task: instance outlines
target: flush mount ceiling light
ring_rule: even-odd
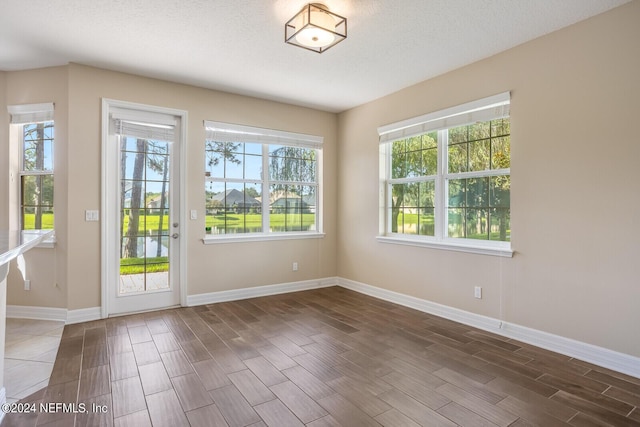
[[[305,6],[292,18],[285,25],[285,42],[299,47],[321,53],[336,45],[347,37],[347,19],[329,11],[327,7],[322,4],[316,3],[310,3]]]

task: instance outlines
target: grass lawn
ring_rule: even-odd
[[[140,274],[143,273],[164,272],[169,270],[169,264],[168,257],[150,257],[148,258],[124,258],[120,260],[120,275]]]
[[[42,216],[42,229],[54,229],[54,213],[43,213]],[[23,228],[26,230],[30,230],[35,228],[35,214],[26,214],[24,217],[24,221]]]
[[[262,215],[250,213],[245,215],[229,213],[228,214],[210,215],[206,216],[206,227],[225,227],[225,220],[227,228],[239,227],[258,228],[262,226]],[[271,228],[283,228],[287,225],[300,225],[300,219],[303,227],[315,224],[316,214],[308,213],[310,214],[270,214],[269,220]]]
[[[432,231],[434,222],[434,216],[420,215],[413,213],[405,213],[407,214],[400,213],[398,216],[398,229],[401,229],[404,224],[405,230],[417,230],[418,226],[418,219],[420,219],[420,226],[430,228]],[[470,239],[483,240],[487,240],[487,233],[477,233],[468,235],[464,238]],[[500,235],[499,231],[492,231],[489,235],[489,240],[496,241],[500,241]],[[510,229],[507,229],[506,234],[506,241],[510,241]],[[460,221],[458,214],[455,218]]]

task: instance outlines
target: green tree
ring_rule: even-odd
[[[260,197],[260,195],[258,191],[255,188],[251,187],[245,187],[245,189],[244,193],[248,196],[254,198]]]
[[[494,218],[498,220],[499,240],[507,241],[508,216],[510,199],[510,175],[500,175],[489,178],[472,178],[449,181],[449,192],[450,224],[458,224],[459,229],[454,232],[456,236],[470,238],[481,236],[481,238],[491,238],[491,228]],[[469,172],[488,170],[505,169],[510,167],[510,128],[509,119],[498,119],[449,129],[448,164],[450,173]]]
[[[205,146],[206,158],[206,163],[208,167],[218,166],[223,161],[227,161],[235,164],[239,164],[242,162],[237,158],[238,152],[243,143],[237,143],[225,142],[210,140],[206,140]]]
[[[136,141],[136,149],[134,167],[131,184],[131,203],[129,211],[129,220],[126,235],[127,240],[123,254],[125,258],[134,258],[138,256],[138,245],[139,221],[142,198],[143,185],[142,181],[145,163],[145,154],[146,140],[138,138]]]
[[[449,184],[449,204],[448,208],[449,222],[454,236],[471,238],[479,236],[490,237],[492,223],[497,220],[500,240],[507,240],[509,218],[510,188],[510,175],[499,175],[487,178],[450,179]],[[510,127],[508,118],[452,128],[448,129],[447,150],[449,174],[510,168]],[[391,179],[397,179],[437,175],[437,132],[426,134],[395,141],[391,149]],[[427,182],[392,183],[391,212],[392,232],[407,233],[406,222],[403,229],[399,230],[400,225],[411,215],[411,225],[415,224],[417,233],[423,234],[421,218],[432,213],[432,192]]]
[[[315,182],[316,178],[316,151],[312,149],[287,146],[283,146],[271,151],[269,159],[269,172],[272,180],[279,181]],[[292,187],[285,184],[278,184],[272,189],[277,190],[284,190],[291,191],[295,193],[298,191]]]
[[[391,162],[391,175],[392,179],[433,175],[437,174],[437,134],[433,132],[396,141],[392,145]],[[420,186],[411,184],[393,184],[392,189],[391,207],[392,221],[392,232],[398,232],[399,216],[404,205],[421,208]]]

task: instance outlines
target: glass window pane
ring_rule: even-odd
[[[317,231],[316,222],[316,211],[317,201],[316,188],[312,186],[304,186],[301,191],[302,201],[302,231]]]
[[[481,139],[485,139],[490,137],[490,122],[480,122],[468,126],[469,141],[472,141]]]
[[[469,154],[469,164],[468,171],[480,171],[489,169],[490,161],[490,151],[491,145],[490,140],[486,139],[472,142],[468,144]]]
[[[450,145],[464,142],[468,141],[468,126],[459,126],[461,127],[452,128],[448,130],[449,143]]]
[[[224,151],[226,155],[227,158],[232,157],[237,157],[233,155],[235,155],[244,153],[244,148],[245,144],[240,142],[241,143],[233,142],[225,142],[224,145]]]
[[[465,208],[447,208],[448,222],[448,237],[459,238],[464,237],[465,227],[464,229]]]
[[[170,178],[170,173],[169,156],[160,154],[148,153],[146,157],[146,179],[152,181],[168,181]]]
[[[54,180],[53,175],[23,175],[20,180],[21,186],[21,203],[22,229],[53,229],[54,225],[53,205],[54,197]]]
[[[419,183],[419,201],[418,206],[422,208],[427,207],[435,207],[435,181],[429,181],[427,182],[423,182]]]
[[[505,241],[510,241],[510,208],[493,208],[489,211],[491,227],[489,238],[490,240]]]
[[[424,149],[422,152],[422,167],[420,173],[421,176],[428,176],[437,174],[437,149],[433,148],[428,149]]]
[[[299,167],[298,149],[294,147],[279,146],[278,149],[271,151],[271,145],[270,150],[271,152],[269,160],[270,177],[272,180],[283,181],[297,181],[299,176]]]
[[[422,208],[419,215],[419,235],[435,236],[435,212],[434,208]]]
[[[245,143],[244,146],[245,154],[258,155],[262,156],[262,144],[256,143]]]
[[[120,136],[120,146],[121,151],[133,152],[137,151],[137,142],[136,138],[124,136]]]
[[[407,177],[407,157],[405,151],[399,152],[393,152],[391,162],[391,178],[403,178]]]
[[[490,182],[490,191],[489,206],[494,207],[499,207],[510,208],[510,175],[502,175],[500,176],[491,177]]]
[[[225,178],[229,178],[240,179],[244,178],[244,173],[243,156],[238,154],[230,153],[230,155],[226,157],[225,162]]]
[[[24,171],[46,171],[53,170],[53,141],[52,137],[53,131],[53,122],[45,122],[43,123],[24,124],[23,129],[22,166]]]
[[[489,197],[488,178],[472,178],[466,180],[466,206],[473,207],[485,207],[489,205]]]
[[[448,180],[448,207],[463,207],[467,205],[466,196],[466,188],[467,180]]]
[[[205,193],[206,201],[206,210],[205,227],[209,227],[210,234],[225,234],[225,219],[226,219],[224,207],[225,187],[224,183],[218,182],[207,182]]]
[[[244,198],[243,203],[240,207],[242,208],[242,213],[244,217],[244,228],[243,232],[249,233],[256,232],[262,232],[262,219],[261,188],[261,184],[244,184]]]
[[[307,182],[312,183],[316,181],[316,161],[308,159],[306,160],[301,160],[300,163],[300,178],[299,176],[301,182]]]
[[[465,211],[465,234],[463,237],[470,239],[475,239],[488,240],[488,234],[487,221],[488,213],[486,209],[476,208],[467,208]]]
[[[402,206],[406,208],[414,208],[418,206],[418,202],[420,183],[408,183],[404,184],[404,188],[403,201]]]
[[[494,138],[491,140],[492,162],[492,169],[510,168],[510,136]]]
[[[467,144],[457,144],[459,145],[448,146],[448,169],[449,173],[466,172],[468,164],[467,153]]]
[[[207,150],[205,157],[205,171],[209,176],[217,178],[224,178],[224,166],[223,153],[217,151]]]
[[[420,136],[422,144],[422,149],[433,149],[437,148],[437,132],[429,132],[431,133],[424,134]]]
[[[145,156],[144,152],[137,152],[123,151],[121,154],[121,175],[124,179],[131,180],[140,180],[144,178],[145,168]]]
[[[406,140],[396,140],[391,145],[391,178],[401,178],[406,177]]]
[[[244,176],[245,179],[253,179],[260,180],[262,175],[262,155],[245,155],[244,164],[245,169]]]
[[[268,152],[270,157],[275,156],[280,156],[284,157],[285,153],[283,149],[285,148],[284,146],[280,145],[273,144],[268,146]]]
[[[502,136],[510,134],[510,121],[508,117],[503,119],[495,120],[491,121],[491,133],[492,137]]]
[[[45,140],[43,141],[44,145],[44,156],[43,169],[41,170],[48,171],[52,171],[53,169],[53,140]]]

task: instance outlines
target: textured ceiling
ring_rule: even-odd
[[[0,70],[11,71],[66,64],[72,62],[84,64],[337,112],[359,105],[416,83],[484,58],[625,3],[630,0],[323,0],[332,11],[348,18],[348,39],[321,55],[283,43],[284,23],[305,4],[305,0],[0,0]]]

